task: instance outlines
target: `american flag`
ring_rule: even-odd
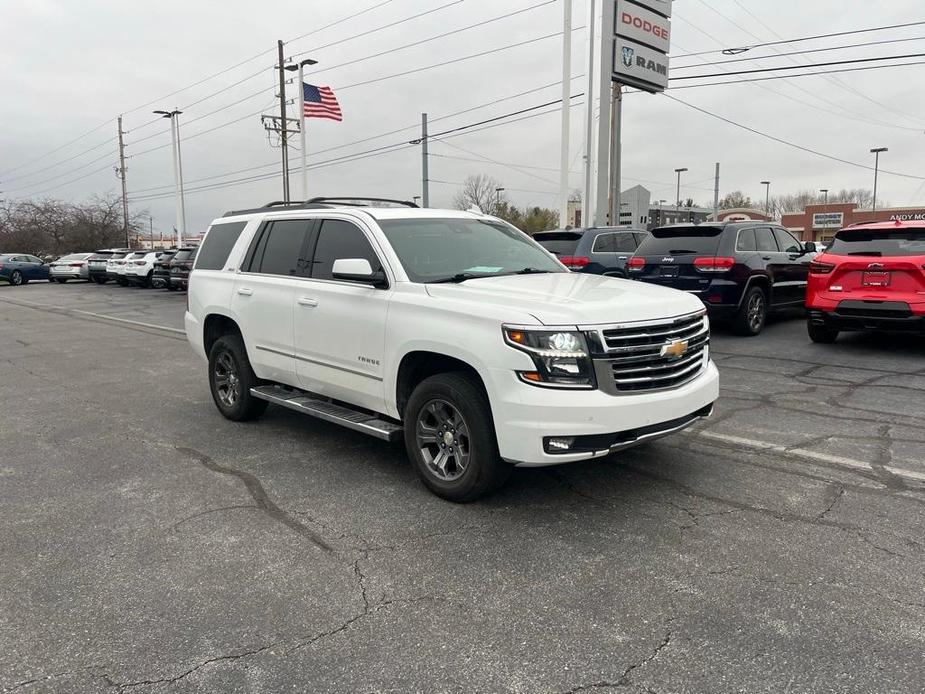
[[[331,88],[327,86],[317,86],[303,83],[304,106],[303,117],[308,118],[324,118],[342,122],[342,112],[337,100]]]

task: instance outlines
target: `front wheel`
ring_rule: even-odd
[[[733,329],[738,335],[751,336],[757,335],[763,330],[767,317],[767,298],[764,291],[758,287],[752,287],[746,294],[733,320]]]
[[[824,325],[815,324],[811,320],[807,320],[807,330],[811,341],[815,343],[828,344],[834,343],[837,339],[839,331],[829,328]]]
[[[68,282],[67,278],[57,278],[57,282],[61,284],[64,284]]]
[[[251,388],[260,384],[250,365],[243,339],[238,335],[227,335],[217,340],[210,351],[209,358],[209,377],[210,387],[214,402],[222,415],[231,421],[244,421],[256,419],[266,411],[267,401],[256,398],[250,393]]]
[[[407,452],[424,484],[437,495],[450,501],[467,502],[483,497],[501,486],[510,474],[512,466],[500,459],[490,406],[485,392],[474,376],[464,373],[456,372],[435,375],[424,380],[415,388],[405,409],[404,432]]]

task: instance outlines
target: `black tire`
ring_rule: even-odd
[[[469,502],[485,496],[503,485],[512,471],[512,466],[504,462],[499,455],[490,406],[486,394],[475,376],[462,372],[453,372],[431,376],[417,385],[408,401],[404,414],[406,447],[408,455],[425,485],[436,495],[453,502]],[[444,449],[443,475],[434,467],[441,453]],[[433,437],[433,442],[424,444],[419,435]],[[450,409],[435,406],[435,402],[448,405]],[[455,437],[464,428],[467,433],[463,436]],[[448,453],[456,444],[455,455]],[[432,435],[425,433],[435,428],[436,432]],[[459,464],[463,459],[460,454],[465,455],[464,466]],[[455,422],[459,427],[451,426]]]
[[[168,290],[173,292],[178,290],[178,287],[168,281],[166,285],[165,285]]]
[[[66,278],[57,278],[57,282],[61,284],[63,284],[67,283],[68,279]]]
[[[115,280],[120,286],[124,287],[128,286],[129,282],[125,279],[120,277]]]
[[[835,342],[839,334],[839,331],[826,327],[825,325],[815,324],[809,319],[807,322],[807,332],[812,342],[823,344],[831,344]]]
[[[261,384],[260,380],[255,375],[249,362],[243,340],[239,335],[232,334],[221,337],[213,345],[209,355],[209,377],[210,389],[216,406],[224,417],[233,421],[246,421],[255,419],[261,416],[267,408],[268,402],[251,396],[250,389]]]
[[[737,312],[732,320],[732,329],[736,334],[744,336],[757,336],[763,329],[767,320],[768,306],[768,300],[764,290],[759,287],[751,287],[746,293]]]
[[[153,269],[143,278],[141,286],[144,288],[152,288]]]
[[[103,285],[107,283],[108,279],[104,277],[97,276],[92,279],[99,285]]]
[[[24,279],[21,272],[15,269],[11,274],[9,280],[9,284],[12,286],[19,286],[25,283]]]

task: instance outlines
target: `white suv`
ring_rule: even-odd
[[[235,421],[257,418],[271,402],[388,440],[404,439],[408,454],[426,485],[439,496],[456,501],[473,500],[502,484],[513,466],[542,466],[594,458],[680,430],[710,413],[718,394],[718,373],[709,356],[709,325],[701,301],[687,293],[632,281],[570,272],[531,238],[499,219],[473,212],[421,209],[408,202],[396,207],[359,206],[328,197],[306,203],[229,213],[212,224],[202,244],[190,280],[185,326],[191,346],[209,363],[209,380],[215,404],[224,416]]]
[[[127,257],[124,262],[124,276],[128,283],[143,287],[150,287],[153,274],[155,261],[162,255],[163,251],[157,251],[147,252],[141,251]]]

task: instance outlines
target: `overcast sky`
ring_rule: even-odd
[[[432,123],[434,133],[557,99],[561,74],[561,36],[520,44],[562,31],[562,0],[411,48],[392,49],[539,4],[541,0],[357,0],[290,2],[200,1],[0,0],[0,198],[51,197],[75,201],[119,190],[115,173],[116,115],[125,114],[129,188],[133,211],[150,210],[156,231],[173,229],[174,208],[168,122],[152,116],[151,110],[179,107],[189,232],[200,231],[225,210],[259,204],[282,196],[279,177],[197,193],[195,187],[278,171],[279,150],[270,146],[257,113],[274,113],[276,39],[287,39],[286,56],[303,53],[319,61],[306,81],[332,86],[343,108],[344,122],[308,120],[309,163],[326,165],[310,172],[310,194],[409,197],[420,194],[420,149],[413,146],[350,162],[330,163],[333,158],[404,143],[416,136],[422,111],[434,118],[479,106],[485,107]],[[671,91],[677,98],[750,127],[845,160],[872,166],[871,146],[890,147],[880,162],[886,170],[924,177],[925,124],[924,65]],[[687,167],[681,195],[711,205],[714,161],[722,164],[721,192],[737,189],[763,200],[762,180],[772,180],[772,193],[873,186],[873,171],[811,155],[740,129],[661,96],[634,93],[624,98],[623,175],[626,187],[640,181],[658,198],[674,199],[674,168]],[[757,61],[705,67],[701,63],[731,59],[717,54],[683,58],[681,54],[892,24],[925,20],[922,0],[856,3],[839,0],[676,0],[672,31],[672,76],[793,64],[790,58],[761,59],[772,49],[752,50]],[[484,172],[500,180],[517,205],[557,205],[560,120],[555,112],[431,143],[431,205],[446,206],[467,174]],[[803,63],[925,52],[925,39],[793,57]],[[780,52],[925,36],[924,25],[778,47]],[[925,204],[925,180],[881,174],[879,196],[893,204]],[[572,185],[581,184],[582,105],[572,109]],[[586,29],[573,31],[573,76],[585,73]],[[503,51],[388,79],[391,75],[507,46]],[[587,2],[574,1],[574,27],[586,25]],[[263,52],[259,57],[174,95],[169,94]],[[360,34],[429,10],[428,14],[364,36]],[[377,5],[382,6],[326,29],[317,28]],[[98,130],[55,152],[46,154],[97,126]],[[573,93],[584,91],[584,79],[573,80]],[[301,189],[298,173],[291,180],[296,197]],[[409,130],[366,140],[405,127]]]

